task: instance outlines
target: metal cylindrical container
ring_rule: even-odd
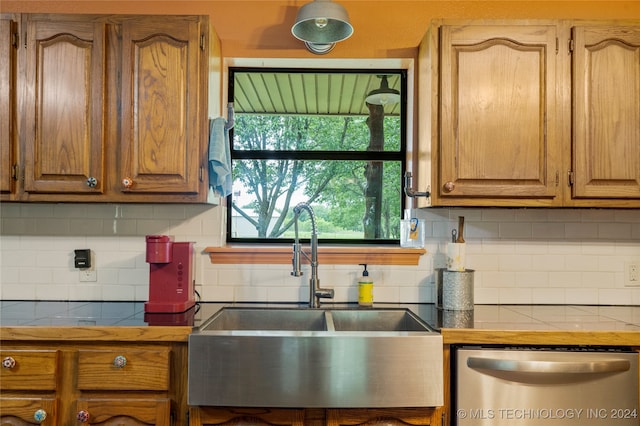
[[[464,271],[443,271],[443,308],[446,310],[474,310],[474,270],[467,269]]]
[[[474,310],[442,310],[443,314],[442,325],[445,328],[474,328]]]
[[[448,268],[437,268],[434,270],[435,276],[435,302],[436,308],[443,309],[443,272]]]

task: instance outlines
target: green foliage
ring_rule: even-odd
[[[367,161],[278,159],[268,160],[234,160],[233,165],[234,186],[242,185],[255,199],[247,206],[233,205],[234,210],[258,230],[258,237],[276,238],[289,235],[292,222],[292,208],[300,201],[305,201],[313,205],[318,221],[320,237],[325,238],[324,234],[338,238],[363,239],[364,196],[367,182],[364,172]],[[237,114],[234,129],[234,149],[239,150],[268,151],[366,151],[369,144],[369,131],[365,117],[256,115],[245,115]],[[401,162],[384,162],[382,217],[383,238],[398,238],[401,195]],[[400,149],[400,119],[396,117],[385,117],[385,151],[396,151]],[[300,228],[302,233],[304,224],[302,214]],[[250,208],[256,214],[249,214]]]

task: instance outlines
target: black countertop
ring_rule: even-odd
[[[553,305],[476,305],[472,311],[445,311],[438,309],[432,304],[377,304],[373,307],[388,308],[409,308],[434,329],[453,328],[512,330],[634,331],[640,331],[640,306]],[[200,303],[195,308],[180,314],[144,314],[144,302],[36,301],[0,301],[0,326],[123,326],[184,325],[197,327],[221,308],[225,306],[284,307],[304,307],[304,305],[287,303],[280,304],[250,303]],[[333,308],[358,307],[354,304],[324,304],[323,306]]]

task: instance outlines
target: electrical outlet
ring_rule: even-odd
[[[80,282],[97,282],[97,271],[94,269],[83,269],[79,271],[80,277]]]
[[[640,258],[639,260],[633,261],[625,262],[625,286],[629,287],[634,286],[640,286]]]

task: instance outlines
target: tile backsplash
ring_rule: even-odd
[[[218,246],[224,243],[224,207],[201,205],[77,204],[1,203],[0,208],[0,300],[68,300],[143,301],[148,299],[148,265],[145,261],[145,234],[172,234],[176,241],[194,241],[196,249],[196,288],[204,301],[237,301],[286,302],[305,301],[308,297],[308,267],[301,278],[291,278],[289,265],[213,265],[202,251],[206,246]],[[468,267],[475,270],[475,302],[485,304],[581,304],[640,305],[640,287],[625,287],[625,262],[640,261],[640,210],[570,209],[434,208],[418,210],[418,216],[426,221],[426,252],[418,266],[369,266],[374,283],[374,302],[433,302],[434,268],[443,267],[446,245],[460,215],[465,217],[465,236]],[[319,269],[322,286],[335,288],[337,302],[353,302],[357,300],[358,265],[321,265]],[[79,271],[73,267],[74,249],[91,249],[97,278],[96,282],[80,282]]]

